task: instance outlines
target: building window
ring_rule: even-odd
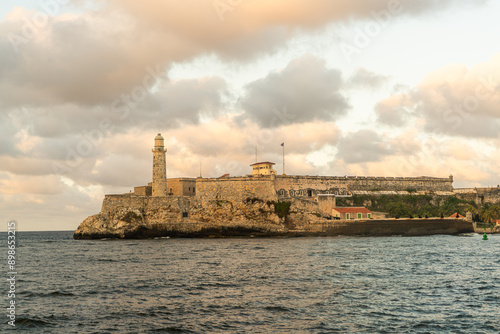
[[[371,213],[368,213],[367,216],[370,220],[371,218]]]
[[[346,219],[350,219],[350,214],[348,213],[346,213]]]
[[[362,218],[362,214],[360,213],[357,214],[358,219],[361,219]]]
[[[192,190],[193,190],[194,193],[195,191],[195,187],[194,186]]]
[[[183,212],[182,215],[183,218],[187,218],[188,216],[188,212]]]

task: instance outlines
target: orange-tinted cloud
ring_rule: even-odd
[[[411,115],[415,119],[422,119],[424,130],[428,132],[442,133],[454,136],[493,137],[497,136],[500,123],[500,74],[500,53],[488,61],[470,68],[460,65],[451,65],[444,67],[429,74],[415,87],[411,90],[393,95],[380,102],[375,108],[380,122],[387,124],[401,126]]]

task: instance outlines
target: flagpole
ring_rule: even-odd
[[[283,175],[285,175],[285,149],[284,142],[282,143],[283,151]]]

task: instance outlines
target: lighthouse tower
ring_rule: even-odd
[[[153,167],[152,190],[152,196],[167,196],[166,171],[166,150],[164,147],[164,139],[159,132],[155,139],[155,144],[153,150]]]

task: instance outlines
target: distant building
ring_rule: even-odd
[[[451,218],[465,218],[464,216],[458,213],[455,213],[450,216],[448,217]]]
[[[336,207],[332,209],[332,214],[333,216],[344,220],[345,219],[371,219],[372,217],[372,212],[366,208],[364,207]]]
[[[269,162],[259,162],[251,165],[249,165],[253,167],[252,174],[253,175],[277,175],[277,171],[273,169],[273,165],[275,165],[275,163]]]

